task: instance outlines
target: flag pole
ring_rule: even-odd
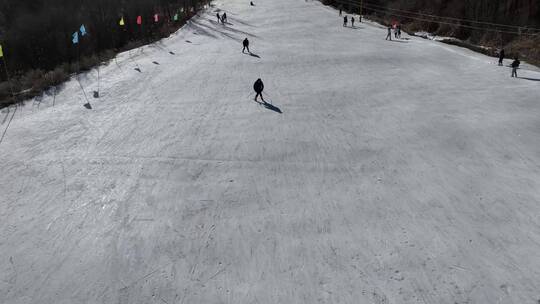
[[[85,108],[90,109],[92,108],[85,91],[83,86],[79,79],[80,67],[80,45],[82,41],[82,39],[79,39],[78,35],[78,31],[76,32],[77,38],[77,44],[76,42],[77,48],[77,64],[76,79],[82,91],[84,96],[87,103],[83,105]]]

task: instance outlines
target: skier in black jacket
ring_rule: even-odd
[[[249,41],[246,37],[243,42],[243,48],[242,53],[245,53],[246,48],[249,54],[250,53],[251,53],[249,49]]]
[[[501,66],[503,66],[503,61],[505,57],[505,53],[504,49],[501,49],[500,53],[499,51],[499,61],[498,65]]]
[[[388,32],[386,39],[386,40],[390,40],[391,42],[392,38],[392,27],[390,26],[389,25],[387,30]]]
[[[514,61],[513,61],[511,65],[512,69],[512,73],[511,77],[517,77],[515,78],[519,77],[517,75],[517,69],[519,68],[520,64],[520,60],[516,57]]]
[[[256,93],[255,100],[256,102],[259,95],[264,103],[265,102],[263,97],[262,93],[264,89],[264,85],[261,79],[260,78],[255,82],[253,87]]]

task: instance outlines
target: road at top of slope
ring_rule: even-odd
[[[76,81],[67,82],[54,101],[51,96],[19,108],[0,147],[0,294],[1,303],[315,303],[532,303],[538,299],[540,232],[539,102],[540,82],[510,78],[509,68],[489,64],[490,58],[461,49],[411,37],[401,42],[384,42],[385,29],[362,23],[355,29],[342,27],[336,12],[316,2],[290,0],[256,1],[252,8],[247,1],[222,0],[167,40],[123,54],[102,69],[102,98],[91,100],[92,111],[81,107],[86,102]],[[263,79],[267,98],[282,114],[253,102],[252,84],[259,77]],[[96,71],[79,76],[88,92],[97,88]],[[214,21],[216,10],[226,11],[230,22],[223,26]],[[242,54],[242,39],[249,37],[251,50],[260,57]],[[540,79],[536,71],[522,70],[522,77]]]

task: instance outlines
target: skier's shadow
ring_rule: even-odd
[[[243,53],[245,54],[253,57],[260,58],[262,58],[260,56],[254,53],[248,52],[250,53]]]
[[[518,77],[516,78],[523,79],[531,81],[540,81],[540,79],[525,77]]]
[[[268,103],[265,101],[262,102],[258,101],[254,101],[257,103],[263,106],[267,109],[275,112],[280,114],[284,114],[283,113],[280,108],[270,103]]]

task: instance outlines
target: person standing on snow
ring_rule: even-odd
[[[348,18],[346,15],[344,18],[344,22],[343,26],[346,27],[348,22]]]
[[[500,53],[499,51],[499,60],[498,64],[499,66],[503,66],[503,61],[505,57],[505,53],[504,49],[501,49]]]
[[[246,37],[243,42],[243,48],[242,53],[245,53],[246,48],[249,54],[250,53],[251,53],[249,49],[249,41]]]
[[[264,89],[264,85],[261,79],[260,78],[255,82],[253,87],[256,93],[257,93],[254,100],[257,101],[258,96],[260,96],[263,102],[265,102],[263,97],[262,93]]]
[[[390,40],[391,42],[392,38],[392,27],[390,26],[388,26],[388,33],[386,39],[386,40]]]
[[[520,61],[517,56],[514,61],[513,61],[511,65],[512,69],[512,73],[511,77],[518,77],[517,74],[517,69],[518,69],[520,65]]]

